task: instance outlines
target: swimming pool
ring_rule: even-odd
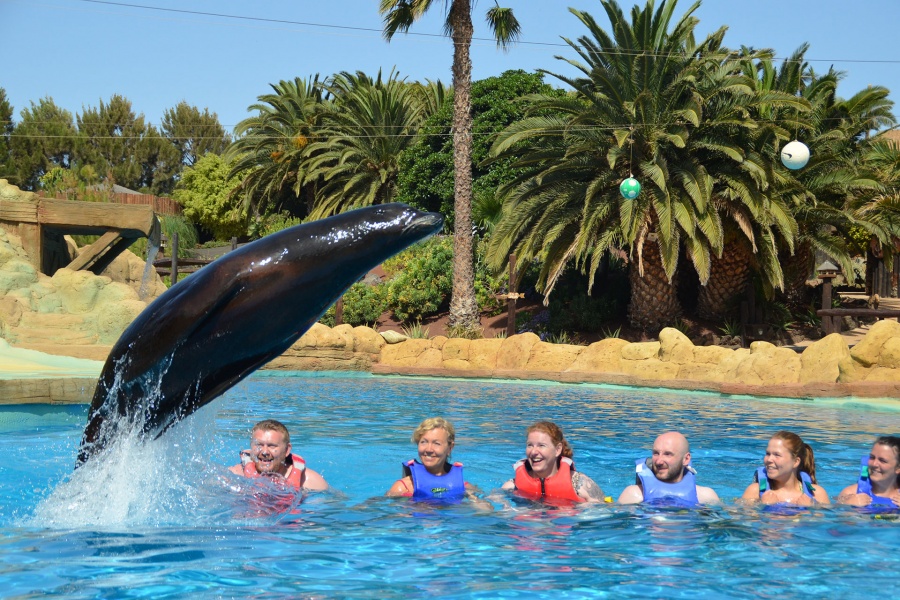
[[[152,445],[124,446],[93,472],[71,474],[87,407],[0,407],[0,524],[0,588],[3,597],[132,598],[345,598],[687,597],[860,596],[882,592],[900,567],[900,521],[877,519],[848,508],[815,509],[791,516],[733,504],[750,480],[772,431],[791,428],[815,448],[820,482],[832,495],[855,480],[859,460],[876,435],[900,433],[900,412],[828,406],[810,402],[784,402],[599,386],[326,375],[279,376],[257,373]],[[524,427],[541,418],[560,423],[575,451],[575,464],[614,497],[632,481],[634,459],[645,455],[656,434],[675,427],[689,436],[700,484],[712,486],[727,503],[719,508],[683,511],[609,505],[564,510],[495,502],[493,512],[479,512],[468,505],[434,508],[381,497],[400,473],[400,461],[416,455],[409,435],[421,419],[438,414],[452,420],[458,429],[454,459],[465,463],[466,478],[486,492],[500,487],[524,451]],[[225,466],[235,463],[253,422],[266,416],[284,421],[291,430],[294,449],[339,492],[310,496],[294,513],[264,514],[254,506],[247,480],[225,473]]]

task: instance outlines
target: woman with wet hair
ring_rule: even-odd
[[[764,466],[757,469],[755,477],[756,481],[748,486],[742,496],[743,500],[749,502],[761,502],[765,504],[790,504],[808,506],[815,503],[831,504],[827,493],[816,481],[815,460],[813,449],[795,433],[788,431],[778,431],[769,440],[763,461]]]
[[[516,491],[519,495],[532,499],[552,502],[604,502],[604,495],[599,486],[589,477],[575,470],[573,459],[573,450],[566,440],[560,427],[549,421],[540,421],[530,426],[526,431],[526,458],[514,464],[515,477],[504,484],[503,489]]]
[[[838,503],[856,506],[877,506],[887,508],[900,508],[900,436],[882,436],[876,439],[868,455],[862,458],[860,474],[857,482],[841,491],[837,499]]]

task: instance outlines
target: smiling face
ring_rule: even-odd
[[[653,444],[651,466],[653,472],[658,480],[668,483],[676,483],[681,481],[684,473],[684,469],[690,462],[690,455],[688,443],[684,436],[676,432],[669,432],[657,437]]]
[[[877,444],[872,447],[870,453],[868,463],[869,478],[873,488],[880,490],[887,490],[896,485],[897,479],[900,474],[900,458],[892,447],[885,445]]]
[[[563,447],[562,443],[554,444],[552,437],[543,431],[533,431],[528,434],[526,442],[526,455],[534,475],[540,478],[545,478],[551,476],[556,472],[558,460],[562,453]]]
[[[276,474],[285,475],[288,467],[286,460],[291,451],[291,444],[286,442],[284,434],[278,431],[258,429],[252,432],[251,451],[257,471],[261,474],[268,475]]]
[[[771,438],[767,446],[763,462],[766,469],[767,478],[771,480],[775,480],[783,482],[787,481],[792,477],[798,477],[798,470],[801,462],[799,457],[793,454],[782,439],[778,438]]]
[[[438,427],[425,432],[419,439],[417,445],[419,460],[426,468],[431,473],[437,475],[444,474],[446,464],[449,460],[454,444],[449,438],[449,434],[443,427]]]

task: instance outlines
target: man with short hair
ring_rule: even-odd
[[[685,436],[676,431],[671,431],[658,436],[653,444],[652,457],[643,461],[639,461],[636,466],[636,483],[625,488],[618,499],[619,504],[630,504],[659,501],[684,505],[711,504],[720,502],[718,495],[710,488],[695,485],[695,472],[690,464],[691,460],[689,445]]]
[[[306,467],[305,461],[299,456],[292,453],[289,433],[285,425],[274,419],[259,421],[251,431],[251,449],[241,451],[241,464],[230,467],[231,472],[248,477],[268,476],[278,478],[298,490],[324,490],[328,488],[328,484],[320,474]]]

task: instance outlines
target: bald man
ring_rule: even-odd
[[[671,431],[657,437],[653,445],[651,458],[636,462],[636,484],[626,487],[618,499],[619,504],[631,504],[660,501],[664,503],[690,505],[719,503],[719,496],[710,488],[695,485],[695,472],[690,465],[691,458],[688,440],[679,432]]]

